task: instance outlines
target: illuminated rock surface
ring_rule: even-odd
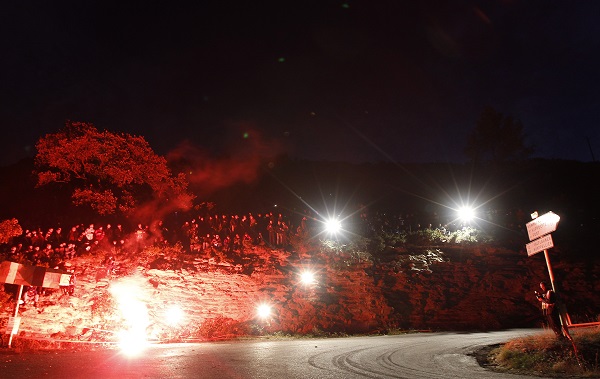
[[[504,328],[540,326],[540,312],[533,292],[540,280],[549,280],[543,255],[528,258],[525,253],[487,247],[451,247],[441,251],[432,249],[419,252],[398,251],[381,258],[377,264],[340,253],[333,256],[322,253],[302,253],[302,259],[295,253],[259,248],[246,255],[224,260],[222,255],[212,256],[160,257],[161,266],[156,258],[116,256],[120,270],[107,276],[101,263],[104,256],[83,256],[72,261],[78,275],[74,297],[49,291],[41,297],[37,309],[31,305],[21,306],[20,336],[83,341],[114,341],[116,332],[129,326],[115,296],[109,291],[125,283],[130,285],[130,302],[139,301],[147,312],[148,324],[145,329],[149,338],[158,341],[203,340],[226,338],[238,335],[281,331],[287,333],[375,333],[397,328],[417,330],[492,330]],[[599,264],[562,262],[557,253],[553,262],[557,284],[575,323],[596,321],[600,306],[600,299],[595,295],[600,288]],[[179,324],[168,324],[167,313],[174,304],[181,308],[183,317]],[[308,265],[315,271],[315,283],[307,285],[301,282],[301,268]],[[6,293],[1,316],[5,319],[14,313],[14,301]],[[267,319],[259,319],[256,306],[262,303],[272,304],[272,315]]]

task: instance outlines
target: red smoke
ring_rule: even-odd
[[[267,163],[282,151],[281,143],[274,141],[267,141],[255,130],[245,130],[241,129],[232,142],[227,144],[228,150],[223,158],[211,158],[204,152],[187,141],[182,142],[177,148],[167,154],[166,159],[171,164],[175,171],[180,171],[185,173],[190,184],[189,189],[199,198],[210,195],[216,191],[238,183],[244,183],[249,184],[257,180],[259,176],[261,164]]]

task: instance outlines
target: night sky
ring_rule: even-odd
[[[222,1],[189,2],[131,1],[14,1],[3,4],[0,19],[2,55],[0,62],[0,122],[5,133],[0,146],[0,165],[11,164],[33,153],[37,138],[60,129],[66,120],[93,122],[99,129],[143,135],[157,153],[166,155],[183,144],[214,158],[234,156],[245,143],[259,154],[286,154],[302,159],[339,161],[464,162],[463,147],[481,112],[487,106],[522,121],[536,157],[588,161],[600,159],[600,2],[539,0],[445,1],[358,0],[354,1]]]

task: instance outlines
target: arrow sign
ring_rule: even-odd
[[[526,244],[526,248],[528,256],[531,256],[539,252],[553,247],[553,241],[551,236],[552,235],[548,234],[530,243]]]
[[[560,217],[556,214],[550,211],[539,217],[527,223],[526,226],[530,242],[544,235],[546,235],[556,230]]]

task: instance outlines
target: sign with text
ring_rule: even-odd
[[[553,241],[551,236],[552,235],[548,234],[546,235],[527,244],[526,243],[526,248],[528,256],[531,256],[539,252],[553,247]]]
[[[560,217],[556,214],[550,211],[539,217],[527,223],[526,226],[530,242],[540,237],[550,233],[556,230]]]

